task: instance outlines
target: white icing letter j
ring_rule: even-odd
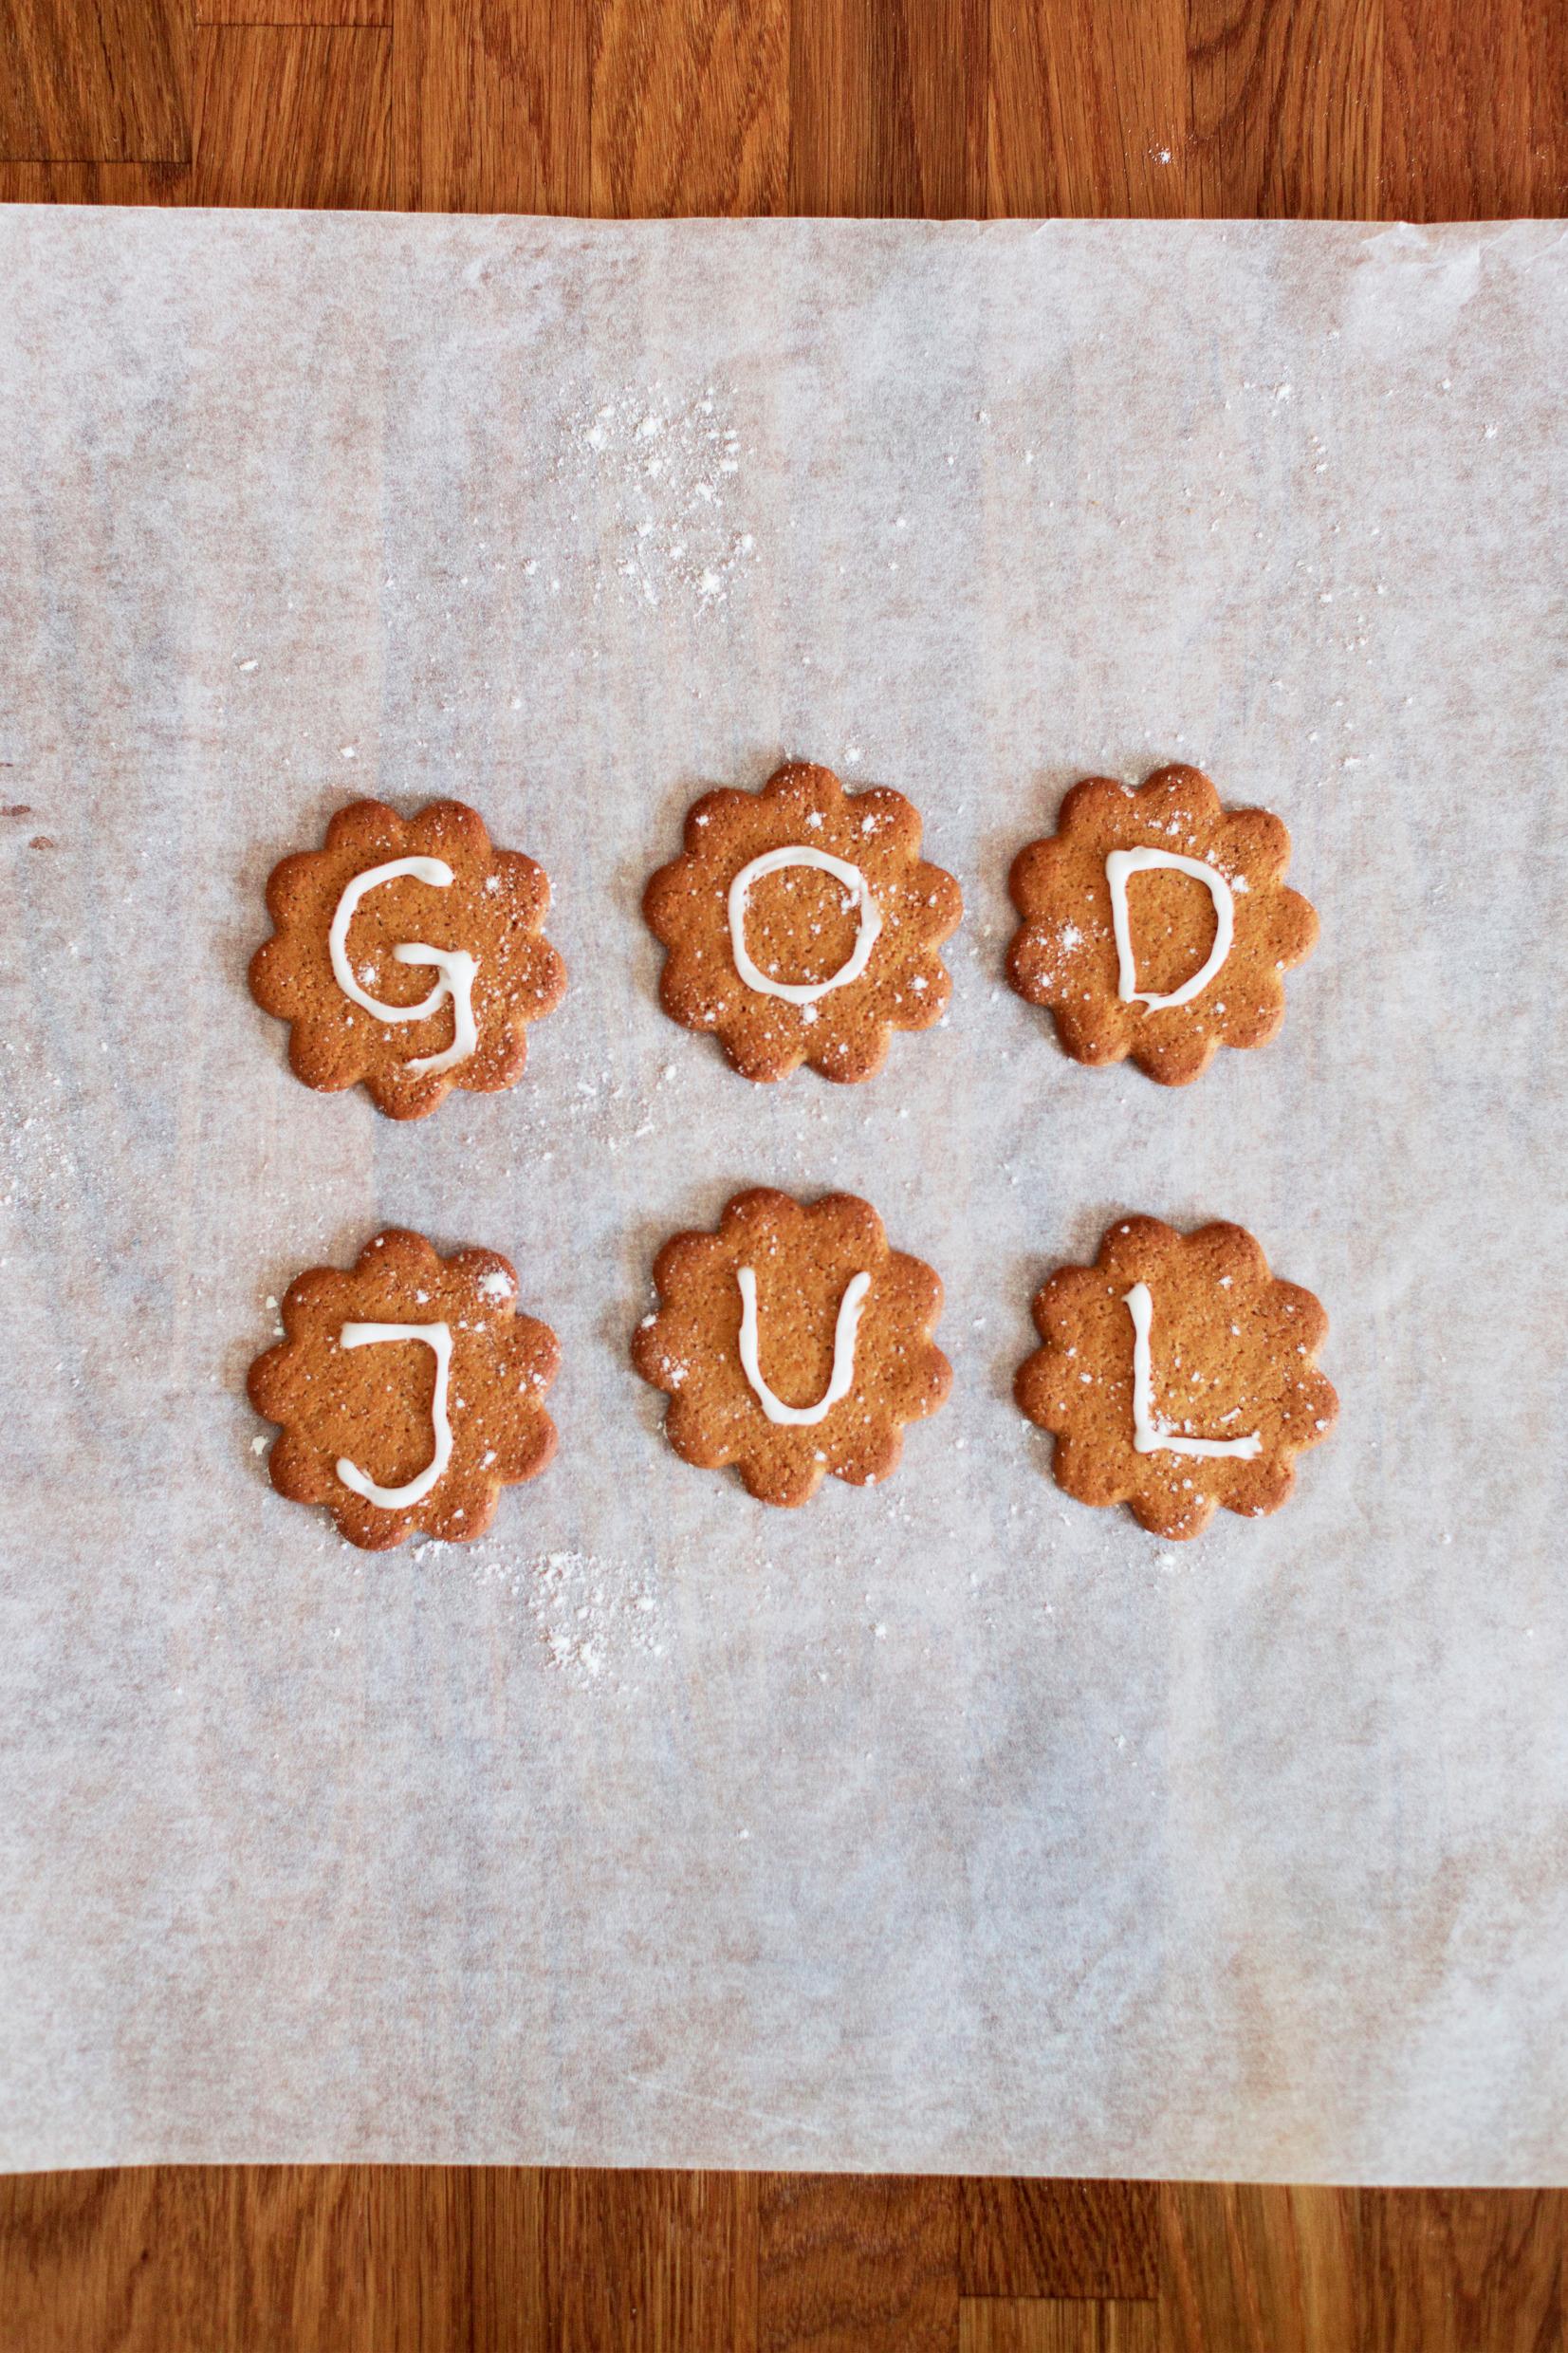
[[[436,1376],[432,1406],[434,1451],[431,1463],[405,1485],[390,1490],[374,1482],[345,1456],[336,1463],[337,1475],[349,1490],[383,1509],[397,1510],[416,1503],[431,1491],[450,1463],[453,1441],[447,1403],[452,1352],[451,1327],[444,1321],[421,1325],[371,1323],[343,1325],[339,1343],[344,1349],[407,1341],[421,1342],[431,1347],[436,1359]]]

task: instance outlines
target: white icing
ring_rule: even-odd
[[[435,887],[449,887],[455,878],[445,861],[414,855],[378,865],[353,877],[341,894],[329,930],[328,944],[334,976],[345,996],[389,1026],[429,1018],[450,996],[453,1010],[453,1037],[451,1046],[439,1053],[411,1060],[406,1067],[416,1075],[437,1074],[470,1057],[478,1043],[471,998],[478,962],[468,951],[447,951],[419,943],[399,944],[393,951],[396,961],[435,969],[439,978],[427,997],[410,1007],[393,1007],[368,994],[353,972],[347,954],[347,935],[360,899],[369,889],[407,876]]]
[[[847,1395],[854,1381],[854,1360],[858,1323],[872,1278],[867,1270],[856,1273],[846,1286],[838,1309],[831,1377],[821,1399],[810,1407],[792,1407],[778,1399],[761,1373],[758,1347],[758,1314],[755,1272],[750,1267],[737,1269],[737,1281],[744,1307],[738,1346],[743,1370],[767,1418],[776,1425],[813,1425],[821,1421],[832,1408]]]
[[[1153,1304],[1149,1287],[1140,1281],[1124,1297],[1134,1325],[1134,1447],[1140,1455],[1161,1451],[1192,1457],[1256,1457],[1262,1451],[1262,1438],[1256,1432],[1241,1438],[1222,1440],[1185,1436],[1169,1431],[1154,1413],[1151,1341]]]
[[[1231,887],[1227,878],[1209,863],[1153,847],[1111,851],[1105,861],[1118,962],[1118,995],[1123,1002],[1141,1002],[1153,1010],[1181,1006],[1195,997],[1214,979],[1227,958],[1234,937],[1234,907]],[[1136,985],[1136,960],[1132,941],[1127,889],[1130,877],[1153,868],[1178,871],[1203,883],[1210,894],[1216,916],[1216,935],[1208,955],[1199,970],[1172,992],[1162,994],[1140,991]]]
[[[881,928],[881,917],[863,872],[854,864],[809,845],[788,845],[766,853],[747,864],[734,879],[729,891],[728,913],[735,965],[742,981],[751,989],[804,1007],[836,989],[850,985],[863,974]],[[817,983],[786,983],[774,980],[756,966],[746,945],[745,929],[748,894],[753,884],[766,875],[793,866],[806,866],[830,873],[857,895],[859,906],[858,929],[852,954],[839,971]]]
[[[417,1503],[429,1493],[450,1464],[453,1439],[447,1406],[452,1336],[445,1321],[426,1324],[346,1324],[340,1332],[340,1345],[346,1349],[387,1343],[416,1341],[431,1346],[436,1360],[436,1376],[432,1406],[434,1451],[429,1466],[397,1490],[385,1488],[371,1480],[346,1456],[336,1463],[337,1476],[353,1491],[383,1509],[399,1510]]]

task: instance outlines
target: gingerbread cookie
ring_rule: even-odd
[[[1134,792],[1105,777],[1081,781],[1065,796],[1055,836],[1026,844],[1013,863],[1009,890],[1023,920],[1009,950],[1007,968],[1012,986],[1030,1002],[1049,1006],[1064,1051],[1086,1065],[1115,1063],[1127,1056],[1161,1084],[1184,1084],[1201,1075],[1220,1045],[1245,1048],[1267,1043],[1284,1019],[1282,972],[1309,954],[1318,934],[1317,915],[1305,898],[1283,886],[1291,842],[1282,822],[1263,809],[1224,810],[1211,780],[1194,768],[1172,764],[1156,771]]]
[[[283,1428],[270,1452],[270,1476],[278,1491],[295,1502],[325,1505],[346,1540],[368,1550],[389,1548],[415,1531],[446,1541],[469,1540],[489,1527],[503,1485],[531,1479],[552,1459],[557,1435],[543,1401],[558,1366],[559,1345],[549,1326],[517,1310],[517,1277],[506,1258],[472,1247],[445,1259],[418,1233],[390,1228],[372,1238],[349,1271],[316,1267],[294,1279],[282,1304],[286,1339],[252,1362],[247,1389],[255,1411]]]
[[[660,985],[661,1003],[675,1022],[716,1034],[733,1066],[753,1081],[775,1082],[805,1062],[834,1081],[862,1081],[881,1066],[893,1029],[923,1029],[941,1018],[951,985],[938,951],[962,919],[962,895],[951,875],[920,860],[921,819],[902,794],[881,787],[849,794],[825,768],[794,762],[780,769],[758,794],[727,788],[705,795],[688,813],[684,854],[654,875],[644,894],[645,918],[668,952]]]
[[[725,1209],[717,1232],[682,1232],[662,1247],[653,1270],[661,1305],[634,1335],[633,1362],[643,1378],[671,1396],[665,1431],[677,1454],[701,1468],[737,1467],[748,1491],[761,1500],[788,1507],[805,1502],[826,1473],[867,1487],[887,1478],[900,1459],[902,1423],[935,1413],[949,1395],[950,1367],[931,1338],[942,1306],[941,1281],[924,1261],[890,1250],[879,1216],[864,1200],[843,1194],[802,1204],[777,1190],[760,1189],[739,1194]]]
[[[276,931],[256,952],[249,970],[251,991],[264,1010],[290,1023],[289,1059],[296,1075],[313,1088],[335,1092],[362,1080],[378,1109],[397,1119],[420,1118],[434,1111],[451,1088],[493,1092],[514,1084],[526,1063],[526,1026],[556,1007],[565,988],[564,964],[541,933],[550,892],[544,871],[523,853],[494,849],[480,816],[457,802],[434,802],[407,822],[379,803],[362,800],[337,813],[323,849],[286,857],[272,870],[266,896]]]
[[[1032,1313],[1044,1345],[1024,1362],[1015,1381],[1018,1403],[1029,1418],[1055,1435],[1054,1476],[1068,1494],[1094,1507],[1127,1502],[1140,1524],[1164,1538],[1184,1539],[1202,1532],[1217,1506],[1254,1517],[1277,1510],[1293,1488],[1295,1455],[1325,1436],[1338,1412],[1336,1392],[1313,1362],[1327,1331],[1327,1315],[1311,1291],[1272,1277],[1259,1243],[1235,1224],[1213,1223],[1185,1236],[1158,1220],[1139,1215],[1108,1230],[1094,1266],[1061,1268],[1039,1289]]]

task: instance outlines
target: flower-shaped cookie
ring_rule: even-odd
[[[1066,794],[1055,836],[1026,844],[1013,863],[1009,890],[1023,920],[1008,952],[1008,977],[1022,996],[1051,1009],[1064,1051],[1082,1064],[1112,1064],[1130,1054],[1139,1068],[1164,1084],[1185,1084],[1204,1071],[1220,1045],[1245,1048],[1267,1043],[1283,1020],[1282,971],[1306,957],[1317,938],[1318,918],[1308,900],[1282,884],[1290,855],[1289,834],[1280,819],[1262,809],[1225,810],[1210,780],[1196,769],[1175,764],[1155,771],[1136,792],[1104,777],[1086,779]]]
[[[781,1192],[758,1188],[730,1200],[715,1232],[685,1232],[664,1244],[654,1266],[660,1308],[643,1319],[633,1340],[633,1361],[643,1378],[671,1396],[665,1431],[676,1454],[703,1469],[736,1465],[748,1491],[763,1501],[793,1507],[810,1498],[826,1472],[856,1486],[884,1481],[900,1460],[902,1423],[935,1413],[949,1394],[951,1368],[931,1338],[942,1306],[941,1281],[924,1261],[890,1250],[879,1216],[865,1201],[843,1194],[802,1205]]]
[[[921,819],[902,794],[880,787],[849,794],[825,768],[793,762],[780,769],[759,794],[726,788],[705,795],[688,813],[683,855],[653,875],[644,896],[645,918],[668,952],[659,990],[664,1010],[682,1026],[715,1033],[734,1067],[752,1080],[774,1082],[805,1062],[834,1081],[860,1081],[881,1067],[893,1029],[923,1029],[940,1019],[951,986],[938,950],[962,919],[962,896],[951,875],[920,860]]]
[[[1108,1230],[1094,1266],[1061,1268],[1039,1289],[1032,1311],[1044,1345],[1024,1362],[1016,1380],[1017,1401],[1027,1417],[1055,1434],[1054,1476],[1068,1494],[1094,1507],[1127,1502],[1142,1526],[1170,1540],[1196,1536],[1219,1506],[1247,1516],[1275,1510],[1292,1491],[1295,1454],[1323,1437],[1337,1413],[1337,1394],[1313,1361],[1328,1330],[1326,1314],[1311,1291],[1272,1277],[1259,1244],[1237,1225],[1214,1223],[1185,1236],[1159,1221],[1139,1215]]]
[[[253,1362],[247,1387],[255,1411],[283,1428],[269,1454],[272,1484],[290,1500],[327,1507],[345,1539],[366,1549],[388,1549],[415,1530],[448,1542],[476,1537],[491,1522],[502,1485],[529,1480],[552,1459],[557,1435],[543,1403],[560,1359],[556,1337],[546,1325],[517,1311],[517,1279],[507,1259],[472,1247],[443,1260],[421,1234],[389,1228],[369,1241],[351,1270],[313,1268],[291,1283],[281,1308],[287,1338]]]
[[[480,816],[459,802],[433,802],[408,822],[379,803],[365,800],[341,810],[330,823],[323,849],[286,857],[270,875],[266,897],[276,930],[251,958],[250,987],[260,1006],[290,1024],[289,1060],[297,1076],[313,1088],[335,1091],[363,1080],[378,1109],[397,1119],[420,1118],[434,1110],[451,1088],[493,1092],[514,1084],[526,1061],[526,1025],[550,1012],[565,990],[564,964],[541,934],[550,892],[544,871],[523,853],[494,849]]]

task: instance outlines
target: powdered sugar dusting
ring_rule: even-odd
[[[571,1549],[530,1554],[485,1546],[471,1555],[462,1547],[426,1542],[414,1547],[412,1558],[421,1568],[466,1574],[478,1585],[503,1592],[529,1613],[545,1663],[576,1689],[634,1697],[668,1651],[656,1594],[644,1567]]]
[[[757,540],[740,512],[745,462],[755,454],[734,423],[726,395],[712,384],[684,399],[660,382],[589,398],[564,420],[565,463],[587,475],[603,503],[600,519],[614,559],[592,592],[596,602],[608,585],[645,608],[656,609],[677,596],[701,610],[723,602],[736,575],[755,557]]]

